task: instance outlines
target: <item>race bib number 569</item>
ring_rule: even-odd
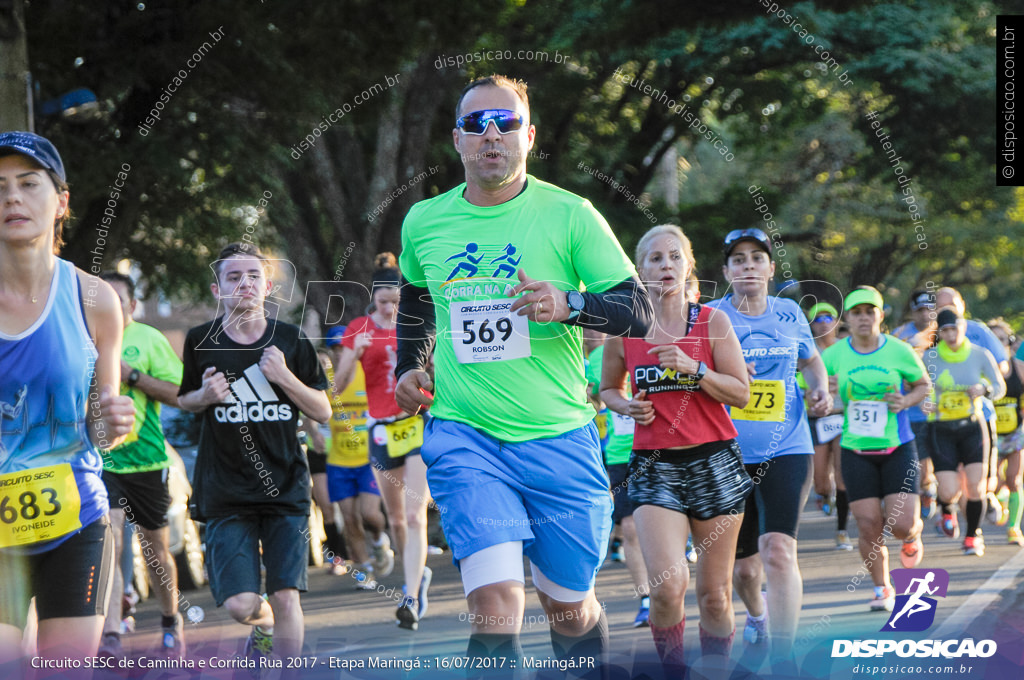
[[[16,472],[0,476],[0,548],[32,544],[62,536],[80,528],[80,498],[76,482],[70,464],[64,463],[59,465]]]
[[[456,358],[461,363],[471,363],[517,359],[530,356],[531,352],[528,319],[509,311],[514,299],[496,299],[483,301],[453,302],[451,306],[451,335]]]

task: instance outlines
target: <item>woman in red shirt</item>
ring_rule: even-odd
[[[605,348],[601,397],[612,410],[635,418],[634,446],[627,481],[644,560],[652,577],[650,623],[659,655],[666,667],[683,667],[684,597],[689,578],[685,549],[688,535],[692,528],[694,545],[702,555],[696,565],[702,653],[728,656],[735,631],[731,581],[737,538],[746,498],[753,484],[745,472],[731,419],[723,404],[744,407],[749,399],[748,375],[740,344],[727,317],[686,299],[686,282],[695,267],[690,240],[674,225],[659,225],[646,232],[637,246],[636,267],[650,294],[656,320],[645,338],[607,338]],[[626,398],[626,379],[631,380],[633,399]]]
[[[432,575],[425,563],[427,551],[427,510],[428,493],[425,466],[420,456],[424,427],[423,415],[404,413],[395,400],[395,374],[397,342],[396,323],[399,298],[400,274],[394,254],[382,252],[375,260],[376,270],[372,278],[371,297],[374,309],[369,315],[358,318],[349,323],[344,334],[335,372],[335,393],[340,394],[354,378],[356,361],[361,363],[365,376],[369,417],[368,421],[370,462],[383,498],[391,529],[402,556],[406,593],[396,613],[399,627],[416,631],[427,606],[427,591]],[[376,553],[382,546],[375,546]]]

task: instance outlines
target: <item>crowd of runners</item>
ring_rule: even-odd
[[[370,591],[400,563],[404,587],[395,601],[396,626],[413,632],[429,624],[428,507],[434,506],[461,577],[471,625],[466,655],[477,660],[523,656],[519,638],[526,599],[526,570],[549,622],[553,655],[581,669],[608,650],[608,620],[594,593],[595,576],[606,559],[625,561],[638,603],[634,627],[650,626],[653,646],[667,669],[684,669],[684,600],[693,566],[701,653],[712,666],[729,658],[735,639],[734,590],[746,614],[741,644],[766,648],[774,670],[791,670],[803,594],[798,548],[799,519],[813,489],[818,510],[836,518],[835,546],[874,586],[869,609],[893,610],[889,545],[908,569],[927,559],[921,535],[928,530],[962,543],[964,556],[983,556],[985,519],[1021,547],[1024,349],[1005,320],[972,321],[957,290],[933,287],[911,293],[911,319],[887,333],[883,294],[869,285],[807,307],[773,294],[773,240],[756,227],[721,234],[723,298],[708,300],[700,295],[691,240],[678,225],[658,225],[641,236],[631,262],[605,220],[588,201],[525,173],[534,138],[525,83],[494,75],[468,84],[457,103],[453,141],[465,167],[466,183],[414,206],[405,218],[400,256],[378,255],[366,315],[327,330],[320,350],[294,326],[268,316],[264,302],[271,288],[267,259],[252,242],[228,244],[212,264],[218,317],[187,332],[181,361],[160,332],[135,320],[133,279],[113,272],[95,278],[56,256],[69,210],[67,181],[58,151],[46,139],[23,131],[0,136],[0,663],[18,663],[29,647],[50,656],[121,656],[122,526],[131,520],[153,550],[166,654],[186,655],[176,575],[167,547],[168,459],[159,417],[160,402],[197,414],[200,427],[191,512],[205,527],[206,561],[215,602],[248,629],[245,656],[298,656],[302,647],[311,500],[323,511],[327,569]],[[856,554],[848,526],[851,513],[856,527]]]

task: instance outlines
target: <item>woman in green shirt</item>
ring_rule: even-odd
[[[881,294],[871,286],[862,286],[849,293],[844,302],[844,313],[852,335],[824,350],[822,357],[829,375],[835,377],[838,395],[846,407],[841,442],[841,466],[852,511],[859,529],[859,547],[866,571],[874,585],[874,596],[870,603],[870,609],[891,611],[895,603],[895,592],[889,580],[888,555],[884,535],[887,528],[902,541],[901,562],[906,569],[920,564],[923,551],[920,536],[922,525],[919,515],[918,483],[919,469],[914,440],[906,409],[922,401],[932,387],[920,358],[908,344],[881,332],[883,300]],[[847,587],[852,592],[862,579],[859,573]]]

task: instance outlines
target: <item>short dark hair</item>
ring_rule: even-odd
[[[116,271],[105,271],[99,274],[99,278],[109,283],[119,282],[125,285],[128,292],[128,295],[130,300],[135,298],[135,293],[136,285],[131,277],[120,273]]]
[[[215,273],[218,280],[222,272],[222,267],[225,260],[235,256],[242,256],[255,257],[259,259],[266,265],[268,259],[255,244],[242,242],[236,242],[226,245],[220,252],[214,264]]]
[[[455,111],[456,119],[460,116],[462,102],[465,97],[471,90],[482,86],[507,87],[513,89],[524,104],[529,112],[529,103],[527,91],[527,85],[524,80],[512,79],[506,76],[498,74],[493,74],[489,76],[482,77],[472,81],[464,87],[460,95]]]

